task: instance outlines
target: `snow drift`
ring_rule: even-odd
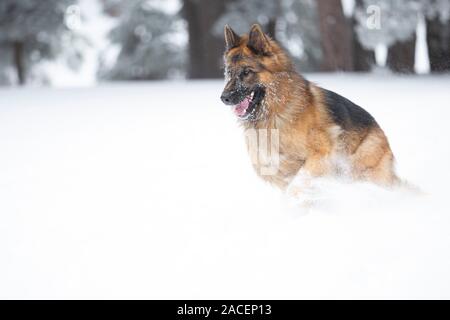
[[[334,76],[315,75],[312,80],[351,99],[373,114],[387,134],[397,159],[399,174],[421,188],[427,194],[419,196],[404,190],[386,190],[370,184],[321,179],[314,184],[321,201],[308,209],[300,209],[276,189],[262,182],[253,171],[245,149],[243,134],[231,112],[219,100],[223,82],[170,82],[106,85],[91,89],[1,89],[0,128],[0,298],[211,298],[450,298],[450,220],[447,190],[450,156],[448,120],[450,109],[449,77]]]

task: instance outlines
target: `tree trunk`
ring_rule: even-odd
[[[343,11],[341,0],[317,0],[318,15],[320,24],[321,38],[323,57],[321,69],[324,71],[353,71],[353,62],[352,33],[351,26]]]
[[[277,18],[275,17],[273,17],[269,19],[269,21],[266,26],[265,31],[272,39],[276,40],[276,28]]]
[[[414,67],[415,63],[415,54],[416,36],[414,33],[409,40],[398,42],[393,45],[388,49],[387,64],[392,71],[399,73],[415,73]]]
[[[274,10],[275,11],[271,13],[267,23],[263,27],[265,33],[269,35],[271,39],[277,40],[276,34],[278,18],[282,15],[282,9],[281,5],[280,0],[272,0],[275,6]]]
[[[357,22],[355,18],[356,17],[352,17],[350,22],[352,26],[353,48],[353,67],[354,71],[361,72],[366,72],[370,71],[372,67],[376,64],[375,56],[375,52],[372,50],[365,49],[361,43],[356,32],[356,28]],[[364,7],[363,0],[356,0],[355,5],[356,6],[355,10],[360,10]]]
[[[192,79],[219,78],[223,76],[222,65],[222,59],[224,48],[224,40],[220,37],[215,37],[212,33],[213,26],[219,17],[225,10],[226,0],[184,0],[183,14],[188,24],[189,46],[189,54],[188,77]]]
[[[355,72],[369,72],[376,63],[375,52],[372,50],[365,49],[360,42],[357,35],[354,33],[353,50],[354,62],[353,67]]]
[[[436,18],[426,20],[427,32],[427,41],[430,64],[430,68],[431,72],[446,72],[450,71],[450,21],[442,22],[440,21],[439,17],[434,17]]]
[[[24,85],[26,81],[25,76],[25,68],[23,58],[23,44],[24,43],[17,41],[13,43],[13,53],[14,65],[16,70],[18,81],[20,85]]]

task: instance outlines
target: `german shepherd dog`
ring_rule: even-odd
[[[261,175],[260,170],[261,163],[253,163],[254,167],[261,177],[282,189],[286,189],[293,179],[299,175],[310,178],[343,174],[357,180],[366,180],[385,186],[393,186],[399,182],[394,170],[394,157],[385,134],[372,116],[362,108],[336,93],[322,88],[306,80],[296,71],[289,57],[277,43],[264,33],[259,25],[254,24],[247,35],[238,36],[227,24],[224,29],[226,48],[224,56],[226,85],[221,96],[223,103],[231,106],[239,121],[246,130],[253,129],[278,130],[278,142],[279,164],[276,173],[269,175]]]

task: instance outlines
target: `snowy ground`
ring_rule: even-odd
[[[448,196],[450,152],[448,120],[450,113],[450,77],[395,78],[387,76],[340,76],[316,75],[311,78],[320,84],[345,95],[366,108],[377,118],[388,135],[397,158],[400,174],[423,189],[428,195],[419,196],[403,191],[386,191],[370,185],[328,181],[320,181],[325,202],[307,211],[293,208],[280,192],[259,180],[251,169],[241,131],[231,113],[219,100],[222,81],[201,82],[110,84],[96,88],[64,89],[35,88],[23,89],[1,88],[0,117],[0,298],[450,298],[450,214]]]

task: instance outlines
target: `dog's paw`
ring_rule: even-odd
[[[320,206],[326,203],[325,191],[320,179],[310,179],[307,175],[302,175],[295,178],[289,185],[286,190],[286,194],[288,201],[288,205],[293,208],[310,209]]]

